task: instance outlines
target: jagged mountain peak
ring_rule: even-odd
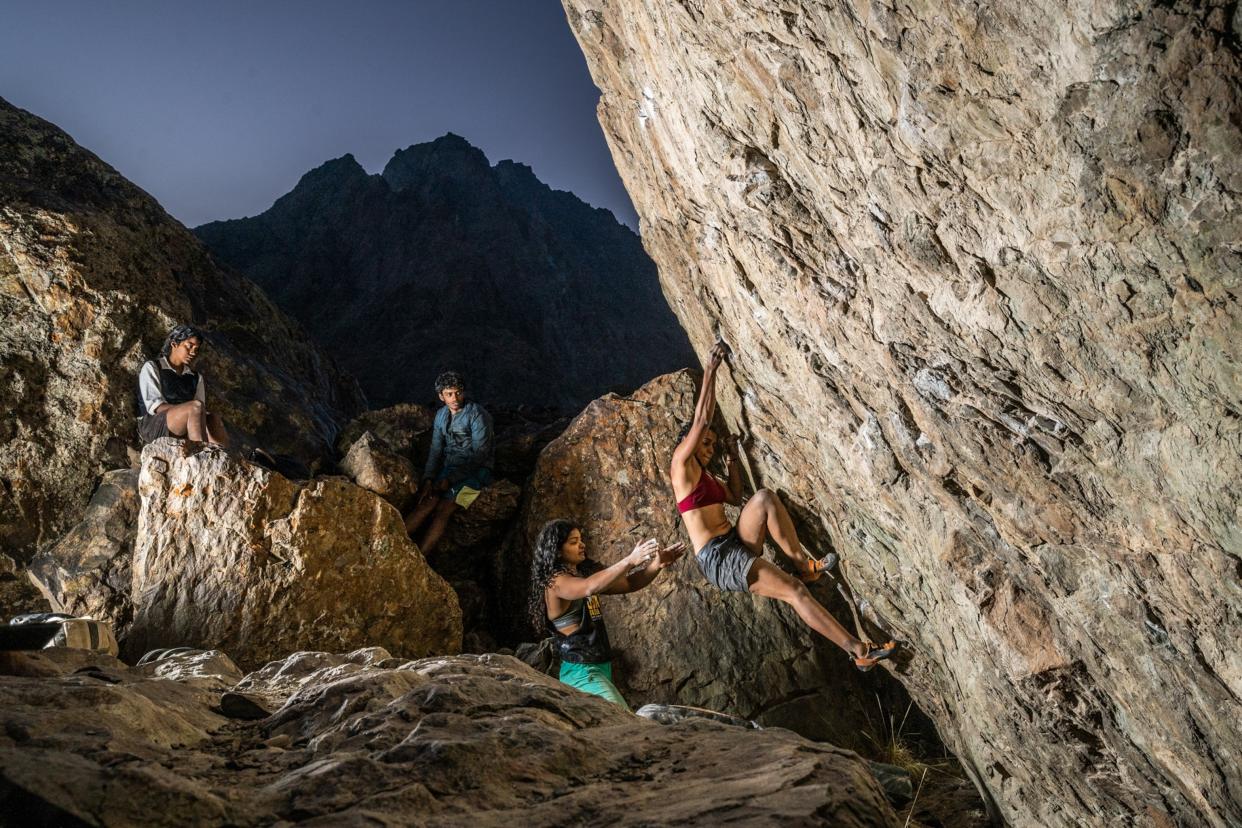
[[[528,165],[508,160],[491,167],[485,154],[459,135],[449,133],[433,141],[413,145],[394,154],[381,175],[367,175],[349,155],[328,163],[305,175],[297,188],[257,218],[203,225],[196,231],[218,257],[250,276],[309,328],[359,379],[373,404],[425,400],[436,374],[448,367],[469,368],[473,390],[487,403],[552,405],[572,411],[608,390],[635,388],[653,377],[692,363],[693,355],[659,289],[658,275],[635,233],[569,192],[550,189]]]
[[[490,177],[491,166],[485,153],[460,135],[449,132],[429,142],[419,143],[396,151],[385,167],[381,175],[394,190],[401,190],[415,182],[424,180],[430,177],[458,176]]]

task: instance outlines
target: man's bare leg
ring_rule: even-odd
[[[412,537],[418,530],[430,515],[439,501],[434,492],[426,492],[424,497],[417,503],[414,509],[405,520],[406,533]]]
[[[424,555],[430,554],[442,537],[453,514],[458,508],[456,503],[450,500],[440,500],[437,504],[434,517],[419,547]]]

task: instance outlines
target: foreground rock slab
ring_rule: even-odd
[[[219,694],[187,682],[144,677],[111,660],[89,670],[31,677],[0,674],[0,787],[11,812],[33,822],[72,824],[206,824],[263,825],[281,821],[316,824],[554,825],[759,824],[878,826],[901,825],[863,761],[852,753],[807,741],[787,731],[755,731],[703,720],[664,725],[643,720],[597,698],[571,690],[506,656],[463,656],[406,662],[375,650],[347,656],[299,653],[241,682],[246,692],[282,695],[280,709],[262,722],[230,722],[213,709]]]
[[[903,681],[1009,822],[1018,825],[1148,824],[1242,825],[1242,580],[1242,375],[1242,209],[1240,17],[1233,2],[998,0],[984,4],[831,2],[563,0],[600,92],[600,119],[670,302],[701,356],[720,334],[734,347],[721,381],[723,414],[755,437],[755,475],[818,520],[851,566],[853,585],[911,646]]]
[[[132,571],[133,621],[123,645],[127,654],[136,657],[154,648],[186,646],[226,651],[243,667],[256,667],[292,649],[348,649],[375,642],[404,657],[459,652],[462,632],[460,611],[452,588],[433,572],[405,534],[400,514],[378,496],[340,478],[322,478],[299,484],[215,450],[200,451],[188,444],[166,438],[144,448],[139,487],[141,505]]]

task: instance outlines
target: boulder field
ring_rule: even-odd
[[[599,116],[670,302],[700,355],[721,335],[734,349],[721,380],[722,417],[750,437],[749,462],[757,483],[783,492],[816,534],[841,552],[856,590],[909,646],[901,679],[988,795],[994,813],[1017,825],[1172,824],[1228,825],[1242,823],[1242,533],[1242,305],[1239,17],[1232,3],[1004,0],[987,4],[563,0],[600,93]]]

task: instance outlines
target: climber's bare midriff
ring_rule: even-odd
[[[712,504],[683,513],[682,517],[686,528],[696,552],[701,549],[713,538],[727,533],[734,527],[727,518],[723,504]]]

